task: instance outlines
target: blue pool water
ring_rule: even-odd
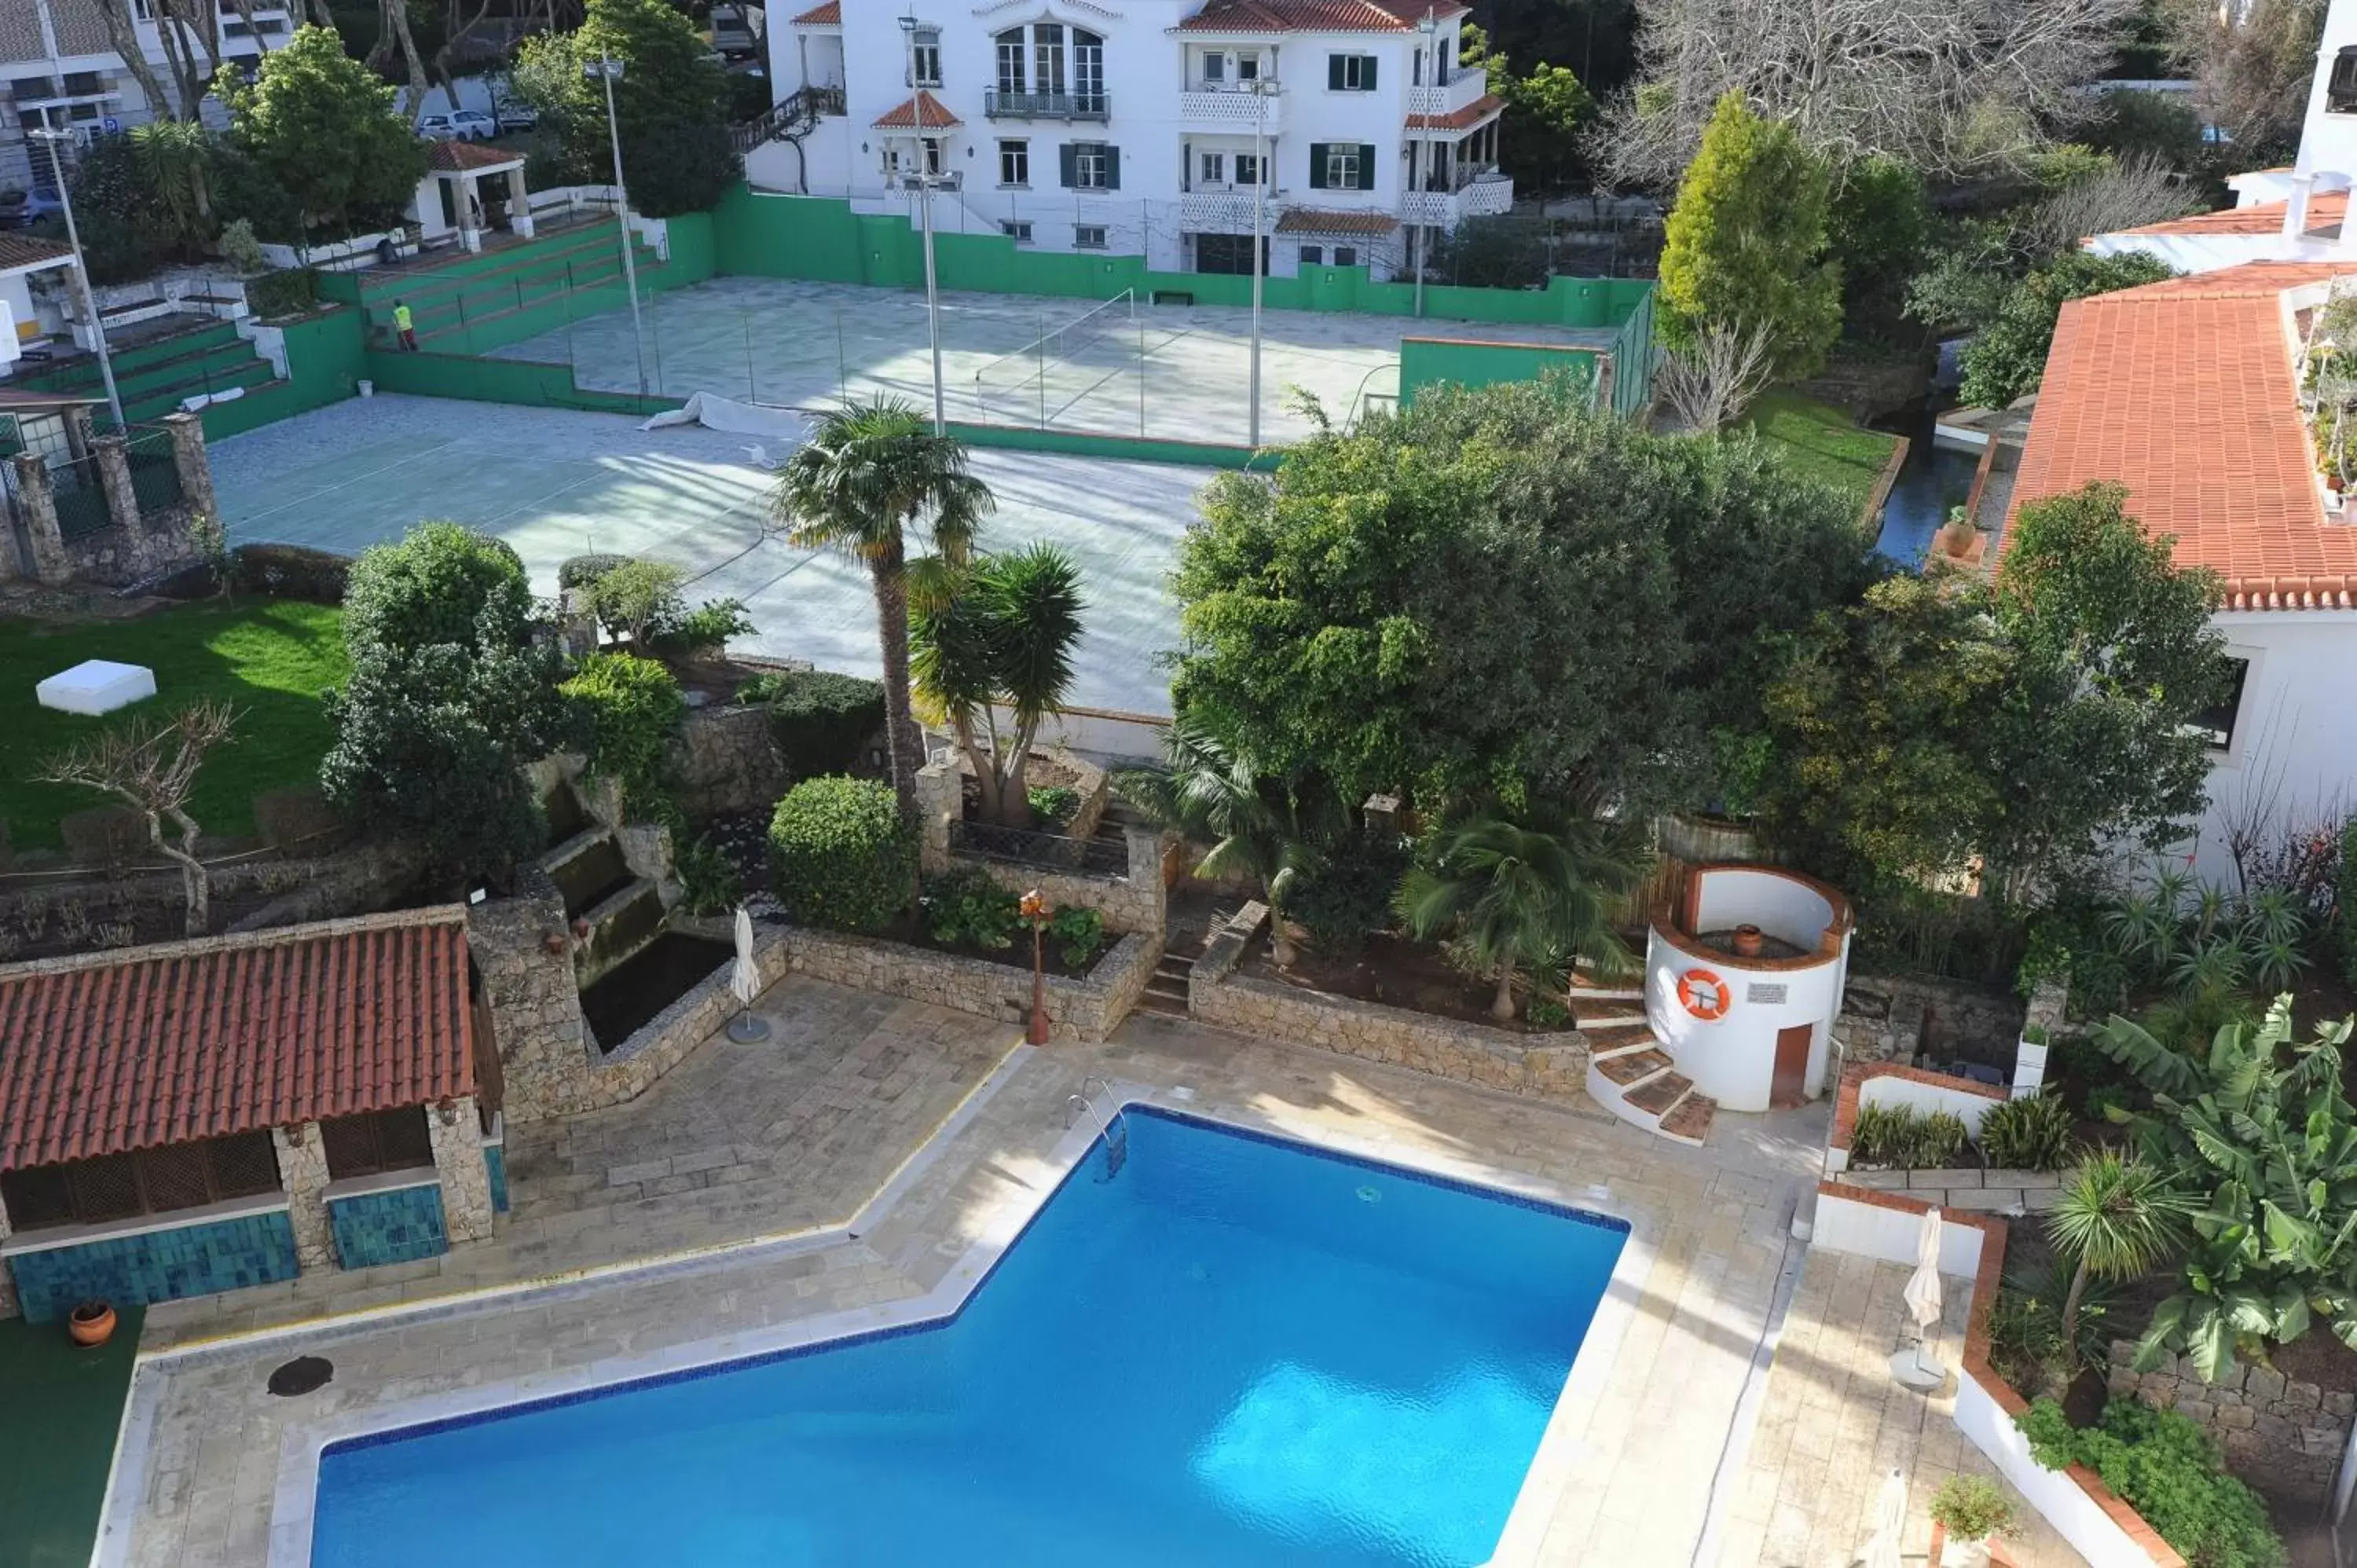
[[[1172,1115],[1133,1110],[1117,1175],[1102,1141],[1065,1182],[955,1319],[932,1326],[329,1449],[321,1463],[313,1560],[317,1568],[479,1563],[512,1568],[903,1568],[950,1563],[983,1568],[1275,1568],[1478,1564],[1491,1554],[1627,1234],[1620,1223],[1517,1201]]]

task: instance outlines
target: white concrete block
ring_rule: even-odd
[[[156,686],[151,669],[106,660],[90,660],[38,682],[36,690],[39,705],[60,711],[89,715],[104,714],[156,694]]]

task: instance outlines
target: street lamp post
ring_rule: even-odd
[[[915,48],[917,19],[911,15],[900,17],[908,77],[912,94],[910,102],[914,173],[904,177],[903,186],[918,191],[921,214],[922,244],[926,283],[929,338],[932,373],[934,434],[939,436],[946,434],[944,381],[932,202],[932,190],[955,177],[929,166],[923,124],[924,91],[917,77]]]
[[[1048,904],[1039,891],[1035,889],[1023,894],[1018,905],[1020,916],[1030,924],[1034,937],[1034,981],[1027,1040],[1032,1046],[1043,1046],[1050,1042],[1049,1024],[1044,1004],[1044,930],[1048,918]]]
[[[1255,169],[1253,242],[1248,264],[1251,274],[1251,348],[1249,375],[1248,447],[1256,450],[1261,446],[1264,275],[1265,269],[1265,229],[1266,195],[1270,181],[1265,121],[1267,95],[1275,83],[1264,77],[1254,77],[1252,89],[1255,101]]]
[[[43,127],[27,134],[48,144],[54,176],[74,258],[74,268],[85,316],[89,323],[111,414],[118,433],[126,427],[103,326],[91,289],[59,146],[71,133],[48,125],[48,110],[42,109]]]
[[[643,329],[630,222],[629,199],[624,176],[613,83],[624,68],[608,54],[602,53],[597,71],[602,80],[608,113],[622,257],[632,317],[639,394],[643,398],[649,392]]]
[[[1426,112],[1414,144],[1411,191],[1428,190],[1430,167],[1430,127],[1446,100],[1438,89],[1442,86],[1437,48],[1437,16],[1429,5],[1417,28],[1424,38],[1423,51],[1430,87],[1426,91]],[[1429,228],[1421,221],[1424,204],[1418,203],[1412,236],[1417,252],[1414,315],[1419,320],[1424,316],[1426,262],[1429,246]]]

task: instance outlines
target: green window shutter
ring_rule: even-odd
[[[1108,144],[1103,149],[1105,163],[1105,189],[1119,189],[1121,186],[1120,149]]]
[[[1361,58],[1360,69],[1361,74],[1361,90],[1372,91],[1377,88],[1378,56],[1369,55]]]
[[[1077,182],[1077,149],[1075,145],[1068,143],[1059,147],[1060,172],[1060,183],[1066,188],[1075,188]]]
[[[1327,189],[1327,162],[1329,144],[1311,144],[1309,147],[1309,188],[1315,189]]]
[[[1344,91],[1345,56],[1339,54],[1329,54],[1329,91]]]
[[[1372,190],[1375,187],[1375,160],[1376,147],[1372,145],[1360,145],[1358,148],[1358,181],[1356,188],[1362,190]]]

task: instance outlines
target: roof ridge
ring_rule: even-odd
[[[0,983],[86,969],[124,968],[217,952],[251,950],[325,940],[356,932],[446,925],[464,926],[468,909],[465,904],[445,904],[404,910],[385,911],[245,932],[234,932],[0,964]]]

